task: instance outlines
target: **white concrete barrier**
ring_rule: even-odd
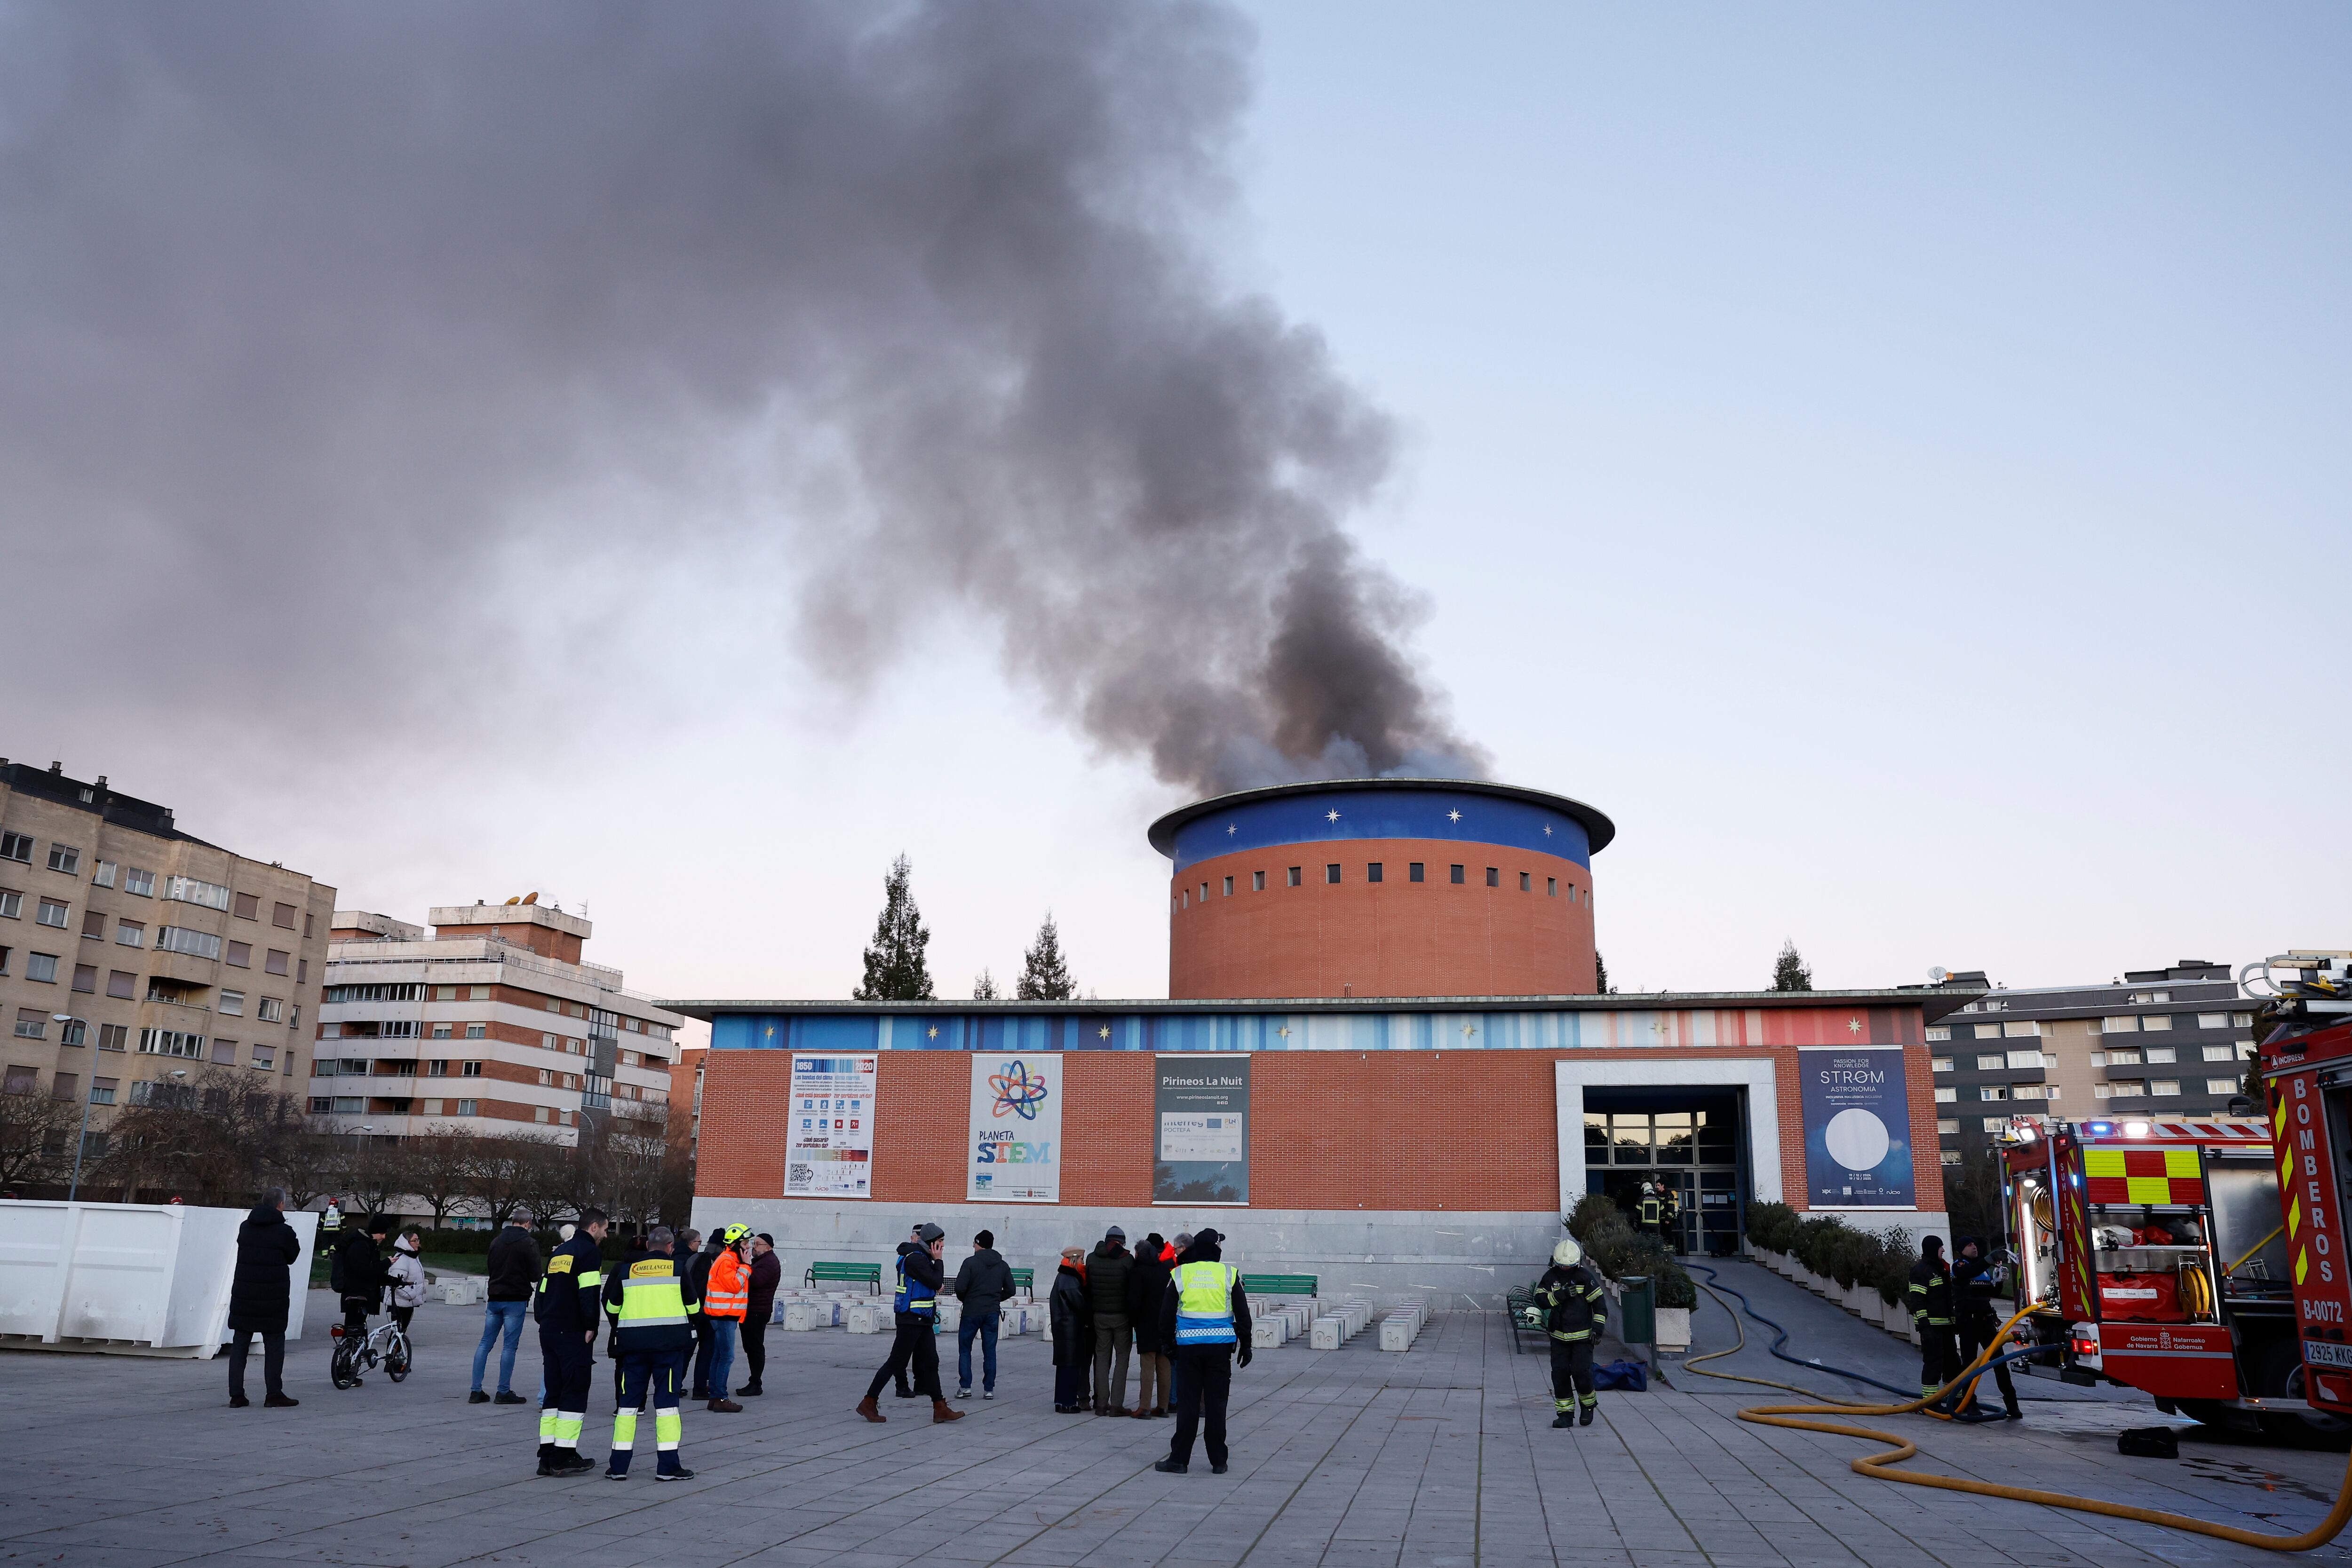
[[[10,1347],[206,1357],[225,1342],[237,1230],[247,1210],[167,1205],[0,1201],[0,1343]],[[289,1272],[288,1337],[299,1338],[310,1294],[307,1285],[318,1216],[296,1209],[285,1214],[302,1248]]]
[[[819,1326],[815,1304],[805,1301],[794,1301],[783,1305],[782,1325],[786,1332],[806,1332],[814,1330]]]
[[[1403,1352],[1409,1349],[1422,1328],[1424,1319],[1423,1310],[1417,1305],[1391,1311],[1382,1318],[1380,1326],[1380,1349],[1385,1352]]]
[[[843,1325],[848,1333],[864,1334],[879,1333],[893,1327],[890,1311],[887,1304],[879,1305],[865,1302],[851,1303],[845,1311]]]

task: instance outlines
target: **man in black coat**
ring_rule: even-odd
[[[1078,1414],[1084,1409],[1085,1390],[1093,1363],[1091,1315],[1082,1269],[1086,1249],[1073,1246],[1065,1249],[1048,1297],[1055,1375],[1055,1410],[1060,1414]]]
[[[1969,1364],[1996,1338],[2000,1320],[1992,1304],[1996,1294],[2006,1283],[2006,1270],[1988,1262],[1979,1238],[1966,1236],[1958,1240],[1957,1261],[1951,1270],[1951,1283],[1958,1301],[1958,1343],[1953,1373]],[[2006,1418],[2022,1419],[2018,1393],[2007,1363],[1997,1363],[1992,1370],[2004,1402]]]
[[[709,1379],[716,1345],[708,1315],[698,1312],[693,1315],[696,1346],[691,1367],[691,1398],[707,1404],[710,1397]],[[719,1232],[722,1228],[715,1224],[703,1247],[690,1257],[686,1266],[685,1278],[694,1299],[699,1301],[707,1289],[711,1266],[722,1249]]]
[[[334,1261],[335,1281],[344,1316],[344,1337],[355,1342],[366,1339],[368,1316],[382,1310],[382,1292],[390,1277],[380,1248],[393,1227],[388,1215],[372,1215],[362,1225],[347,1226],[337,1246]]]
[[[1114,1224],[1087,1260],[1086,1277],[1096,1337],[1093,1386],[1095,1413],[1098,1416],[1127,1416],[1125,1385],[1133,1338],[1129,1311],[1128,1287],[1135,1260],[1126,1249],[1124,1229]]]
[[[284,1192],[270,1188],[240,1226],[227,1325],[232,1336],[228,1375],[231,1407],[247,1407],[244,1378],[251,1334],[260,1333],[264,1347],[265,1407],[292,1407],[299,1402],[284,1395],[282,1385],[285,1333],[289,1314],[291,1270],[301,1251],[298,1236],[283,1217]]]
[[[1138,1419],[1168,1416],[1171,1400],[1169,1386],[1171,1358],[1160,1353],[1158,1329],[1162,1300],[1174,1265],[1166,1255],[1167,1244],[1158,1233],[1151,1233],[1137,1247],[1128,1285],[1129,1316],[1135,1343],[1138,1371],[1138,1392],[1133,1414]]]
[[[997,1373],[997,1343],[1003,1301],[1010,1297],[1014,1288],[1011,1269],[993,1249],[993,1232],[984,1229],[976,1232],[971,1255],[962,1261],[949,1293],[957,1297],[963,1305],[959,1325],[959,1398],[969,1399],[972,1389],[972,1343],[976,1334],[982,1342],[983,1398],[992,1400]]]

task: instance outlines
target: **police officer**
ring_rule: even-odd
[[[1920,1338],[1922,1353],[1921,1396],[1932,1395],[1964,1364],[1959,1361],[1955,1329],[1954,1296],[1949,1270],[1942,1254],[1942,1239],[1931,1235],[1922,1238],[1920,1258],[1910,1272],[1907,1295],[1912,1320]]]
[[[1580,1247],[1573,1239],[1563,1239],[1553,1249],[1553,1263],[1531,1293],[1544,1312],[1550,1343],[1552,1378],[1555,1396],[1555,1428],[1591,1425],[1598,1406],[1593,1379],[1593,1341],[1606,1321],[1602,1285],[1583,1261]]]
[[[915,1228],[916,1247],[900,1251],[897,1262],[897,1287],[894,1298],[895,1337],[889,1355],[874,1377],[856,1412],[873,1423],[887,1421],[877,1403],[882,1388],[902,1372],[909,1373],[913,1394],[931,1397],[935,1425],[962,1418],[964,1415],[946,1403],[940,1383],[936,1339],[936,1297],[943,1280],[944,1231],[935,1224],[926,1223]]]
[[[597,1331],[603,1283],[600,1245],[608,1219],[599,1208],[583,1208],[574,1232],[550,1255],[537,1288],[534,1307],[543,1358],[543,1385],[539,1476],[574,1476],[595,1468],[577,1452],[590,1392],[593,1339]]]
[[[1174,1270],[1165,1289],[1158,1325],[1160,1354],[1171,1355],[1176,1370],[1177,1420],[1169,1458],[1154,1463],[1155,1471],[1186,1474],[1196,1432],[1205,1416],[1205,1446],[1213,1474],[1227,1473],[1225,1419],[1234,1362],[1246,1368],[1252,1359],[1251,1320],[1238,1272],[1222,1261],[1219,1233],[1206,1228],[1195,1236],[1185,1260]]]
[[[650,1395],[655,1415],[657,1454],[656,1481],[688,1480],[695,1473],[682,1465],[680,1390],[696,1343],[692,1322],[701,1306],[674,1254],[675,1236],[667,1227],[656,1227],[647,1235],[647,1246],[606,1277],[602,1295],[614,1322],[614,1342],[620,1372],[620,1386],[606,1478],[625,1480],[630,1468],[639,1413]]]
[[[1951,1273],[1952,1284],[1959,1301],[1958,1359],[1954,1370],[1969,1365],[1993,1339],[1999,1329],[1999,1316],[1992,1304],[1995,1296],[2006,1281],[2006,1269],[1988,1261],[1977,1237],[1960,1238]],[[2018,1394],[2006,1361],[1995,1364],[1993,1373],[2004,1402],[2006,1419],[2022,1419]]]

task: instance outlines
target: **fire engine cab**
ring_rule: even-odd
[[[2269,998],[2257,1019],[2268,1030],[2258,1049],[2276,1150],[2299,1348],[2298,1387],[2315,1410],[2352,1417],[2352,1257],[2347,1257],[2343,1199],[2352,1188],[2352,953],[2297,951],[2266,961]]]
[[[2269,1123],[2234,1117],[2191,1120],[2126,1119],[2016,1124],[2001,1150],[2010,1227],[2019,1258],[2020,1301],[2035,1307],[2020,1333],[2052,1353],[2035,1359],[2072,1383],[2110,1381],[2144,1390],[2163,1408],[2211,1423],[2250,1427],[2315,1419],[2305,1396],[2289,1248],[2280,1218],[2278,1174]]]

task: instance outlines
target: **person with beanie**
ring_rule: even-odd
[[[856,1412],[872,1423],[886,1422],[877,1404],[882,1388],[902,1372],[908,1375],[918,1397],[926,1395],[932,1400],[934,1425],[963,1418],[963,1415],[947,1403],[940,1384],[937,1344],[937,1295],[945,1279],[942,1260],[945,1232],[934,1223],[919,1225],[914,1235],[919,1249],[900,1253],[897,1264],[898,1283],[894,1298],[895,1337],[888,1357],[876,1374]]]

